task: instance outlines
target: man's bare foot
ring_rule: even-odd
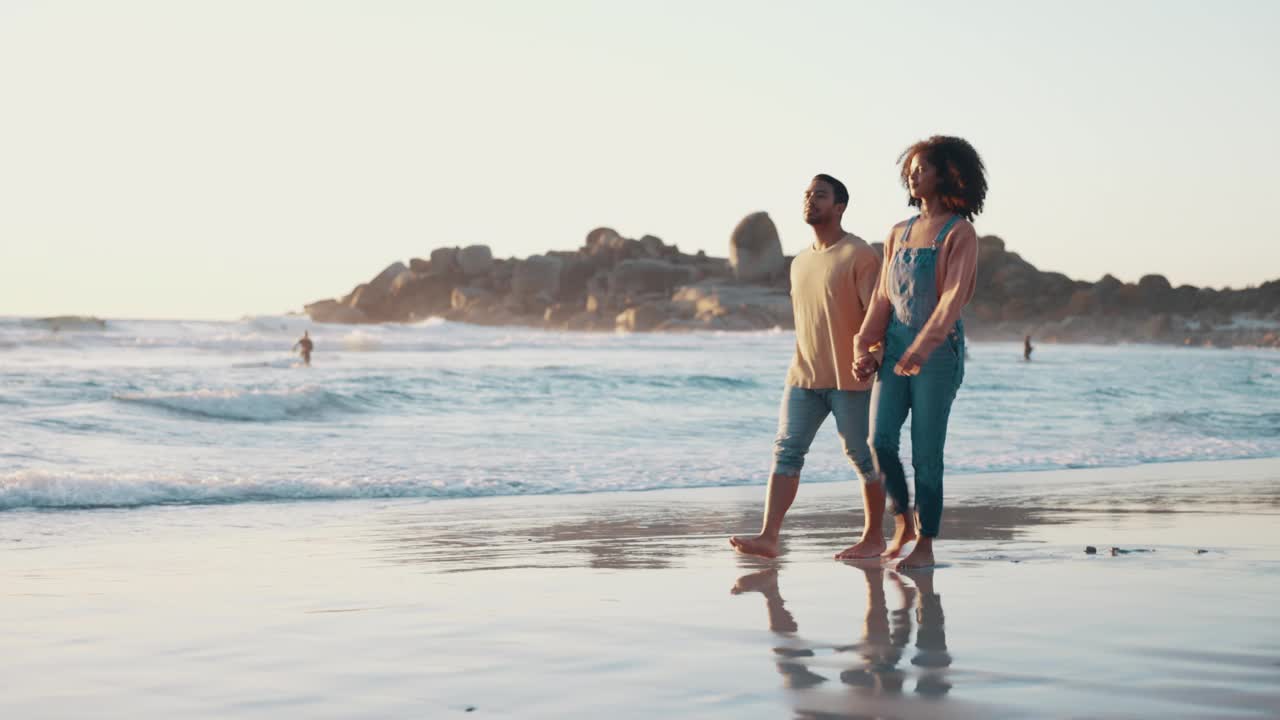
[[[933,567],[935,563],[934,557],[932,551],[931,543],[921,542],[916,545],[911,552],[896,565],[895,569],[899,571],[905,571],[929,568]]]
[[[895,519],[895,529],[894,536],[888,547],[882,555],[883,558],[890,559],[898,557],[905,545],[915,540],[917,536],[913,519],[907,514],[896,514]]]
[[[768,558],[778,557],[778,542],[776,538],[769,538],[763,535],[756,536],[735,536],[730,538],[729,543],[738,552],[743,554]]]
[[[847,560],[873,558],[879,557],[887,549],[882,533],[868,537],[865,533],[863,538],[857,543],[836,554],[834,559],[841,560]]]

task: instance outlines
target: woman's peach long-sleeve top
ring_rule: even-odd
[[[976,231],[968,221],[960,220],[951,230],[938,249],[935,280],[940,293],[937,305],[912,344],[906,351],[906,355],[915,354],[923,361],[941,344],[958,320],[965,305],[972,299],[975,290],[978,248]],[[860,330],[854,341],[855,358],[871,353],[883,341],[893,310],[887,291],[887,277],[903,230],[906,226],[905,221],[894,228],[886,241],[879,280]]]

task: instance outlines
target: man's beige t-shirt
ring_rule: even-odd
[[[795,257],[791,266],[791,292],[796,332],[796,351],[786,379],[787,385],[815,389],[868,390],[873,381],[857,382],[853,376],[853,340],[860,328],[878,281],[881,262],[880,255],[862,239],[847,232],[844,237],[826,248],[815,244]]]

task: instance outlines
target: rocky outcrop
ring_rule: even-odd
[[[676,291],[672,298],[673,303],[685,309],[693,319],[711,328],[729,330],[779,327],[789,329],[794,327],[790,297],[788,293],[769,287],[736,285],[711,281],[684,287]]]
[[[615,319],[615,326],[619,329],[631,332],[651,331],[656,329],[671,316],[670,302],[650,302],[630,308],[617,315]]]
[[[356,324],[368,322],[367,316],[359,310],[336,300],[325,300],[305,305],[304,310],[313,321],[321,323]]]
[[[648,331],[658,329],[745,328],[754,323],[787,324],[791,318],[774,313],[754,313],[755,320],[728,320],[738,305],[697,311],[691,303],[672,300],[684,287],[697,283],[734,283],[729,261],[700,252],[691,256],[649,234],[637,240],[624,237],[610,228],[596,228],[577,251],[555,251],[522,259],[495,259],[487,246],[436,248],[427,258],[412,258],[407,266],[397,262],[341,299],[314,302],[305,309],[318,323],[407,322],[434,316],[484,325],[521,324],[565,330],[603,330]]]
[[[1073,280],[1059,273],[1041,271],[1015,253],[1008,251],[1000,237],[980,237],[977,285],[974,298],[964,313],[970,336],[983,339],[1021,340],[1027,334],[1043,342],[1089,342],[1093,343],[1146,342],[1220,346],[1247,345],[1280,346],[1280,280],[1244,290],[1216,290],[1185,285],[1176,288],[1162,275],[1145,275],[1136,283],[1125,283],[1108,274],[1095,283]]]
[[[732,231],[729,252],[729,262],[733,269],[735,278],[741,282],[768,282],[776,280],[785,268],[785,260],[776,226],[766,212],[757,212],[744,217]]]
[[[609,294],[621,297],[637,297],[647,295],[669,295],[674,288],[692,282],[696,276],[695,268],[688,265],[679,265],[661,260],[645,258],[621,261],[609,274],[607,283]]]
[[[489,303],[493,300],[494,294],[489,290],[471,287],[459,287],[452,290],[451,303],[451,310],[464,310]]]
[[[532,256],[518,263],[513,268],[511,280],[511,293],[523,300],[541,297],[545,298],[548,304],[560,295],[561,274],[565,262],[560,258],[549,256]]]
[[[485,245],[472,245],[459,250],[456,256],[456,262],[462,274],[466,277],[471,278],[485,275],[489,273],[493,265],[493,258],[490,248]]]
[[[394,285],[401,274],[411,272],[404,263],[396,262],[386,268],[368,283],[360,285],[354,290],[345,304],[364,313],[370,317],[382,315],[389,304]]]
[[[783,255],[775,226],[765,213],[746,216],[730,233],[728,258],[686,253],[650,234],[632,240],[607,227],[593,229],[576,251],[554,251],[522,259],[499,259],[484,245],[438,248],[406,265],[397,261],[341,299],[326,300],[306,305],[307,314],[318,323],[413,322],[434,316],[481,325],[522,325],[575,331],[680,332],[703,330],[750,330],[793,327],[787,272],[791,259]],[[1039,342],[1152,342],[1203,345],[1280,345],[1280,279],[1245,291],[1173,286],[1161,275],[1148,275],[1130,284],[1107,275],[1094,284],[1038,269],[993,236],[980,238],[977,292],[964,314],[970,336],[981,339],[1020,340],[1029,333]]]

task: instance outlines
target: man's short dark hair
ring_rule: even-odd
[[[813,178],[819,180],[830,185],[833,190],[835,203],[840,204],[848,205],[849,199],[849,194],[847,188],[842,182],[830,175],[824,173],[820,173]]]

